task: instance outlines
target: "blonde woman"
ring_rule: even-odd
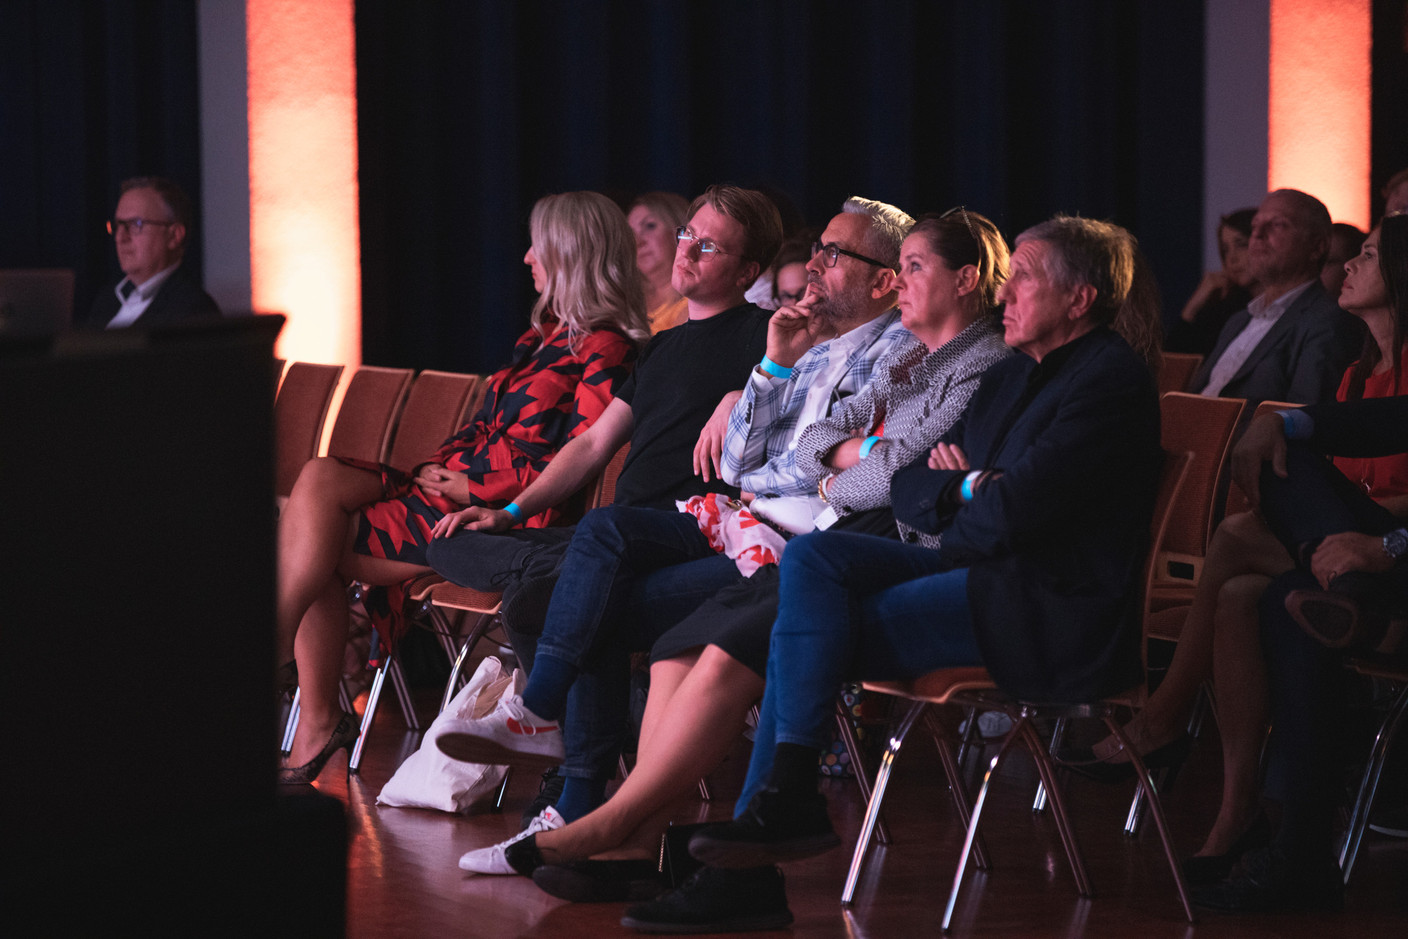
[[[277,636],[278,684],[281,694],[299,687],[302,713],[281,783],[311,783],[335,751],[352,745],[358,733],[356,717],[337,706],[337,691],[349,621],[345,588],[350,580],[390,588],[390,612],[400,612],[400,584],[426,571],[425,548],[438,519],[467,505],[501,507],[539,475],[562,446],[585,430],[601,415],[630,371],[639,346],[648,336],[634,240],[625,216],[611,200],[593,191],[546,196],[533,207],[530,223],[532,244],[524,257],[539,296],[533,308],[530,328],[516,343],[509,366],[491,376],[485,402],[472,419],[408,476],[386,466],[328,458],[313,459],[304,468],[279,521]],[[557,514],[551,508],[524,521],[525,528],[547,526]],[[399,615],[385,623],[394,641]]]
[[[686,222],[689,203],[682,197],[671,192],[653,191],[641,194],[632,203],[627,218],[635,235],[637,264],[644,282],[647,317],[653,334],[680,324],[687,318],[687,303],[672,286],[671,279],[676,250],[676,230]]]

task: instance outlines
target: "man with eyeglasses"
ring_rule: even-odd
[[[191,272],[181,268],[191,216],[189,199],[176,182],[160,177],[137,177],[124,181],[114,217],[107,223],[108,232],[114,237],[119,264],[125,276],[113,289],[99,292],[86,323],[93,328],[113,329],[137,325],[145,327],[170,323],[191,318],[220,316],[220,309]]]
[[[1311,195],[1289,188],[1268,193],[1255,213],[1248,251],[1248,265],[1263,291],[1242,311],[1233,315],[1223,328],[1213,350],[1191,381],[1189,390],[1205,395],[1244,398],[1252,404],[1269,399],[1309,405],[1332,399],[1344,372],[1360,346],[1362,331],[1357,320],[1340,309],[1319,283],[1319,272],[1330,247],[1331,217],[1323,203]]]
[[[625,724],[627,651],[650,648],[654,639],[726,587],[747,586],[733,560],[716,552],[691,515],[668,508],[619,503],[588,514],[575,533],[551,597],[528,686],[487,718],[450,725],[437,739],[444,753],[474,762],[549,762],[563,758],[568,781],[562,801],[531,822],[524,835],[559,827],[598,805],[615,770]],[[796,467],[795,444],[801,429],[864,386],[877,359],[907,337],[893,308],[895,272],[900,245],[914,220],[892,206],[853,197],[829,225],[808,266],[809,286],[802,302],[774,313],[767,331],[766,354],[757,354],[739,403],[732,409],[722,453],[704,436],[695,452],[695,467],[706,481],[721,471],[727,483],[777,498],[798,500],[809,530],[816,482]],[[705,241],[724,238],[714,212],[703,205],[679,234],[675,287],[692,302],[710,272],[700,253]],[[460,867],[480,873],[527,873],[510,852],[532,848],[515,840],[466,854]],[[647,367],[654,347],[691,328],[692,321],[653,339],[637,371]],[[588,788],[588,801],[579,804],[573,788]],[[532,736],[512,733],[513,726],[538,728]],[[764,584],[764,600],[775,595],[774,580]],[[693,494],[705,488],[695,479]],[[564,732],[556,724],[566,714]]]

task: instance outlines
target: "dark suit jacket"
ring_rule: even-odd
[[[182,265],[178,267],[162,285],[148,307],[132,325],[143,327],[159,326],[193,318],[219,317],[221,313],[216,303],[204,290],[198,279]],[[89,316],[83,325],[91,328],[104,329],[119,311],[120,305],[114,290],[111,286],[98,293]]]
[[[967,594],[984,663],[1001,688],[1032,701],[1077,701],[1125,690],[1140,681],[1140,585],[1153,502],[1162,463],[1157,395],[1147,367],[1120,337],[1103,326],[1065,346],[1069,356],[1029,403],[1016,414],[1037,363],[1021,354],[989,368],[962,419],[942,438],[961,447],[974,468],[1001,470],[1003,475],[980,486],[972,502],[958,509],[946,496],[963,472],[928,470],[923,457],[894,475],[891,492],[896,517],[922,531],[942,532],[940,554],[955,566],[968,566]]]
[[[1263,400],[1311,404],[1333,399],[1344,372],[1362,347],[1362,323],[1339,308],[1317,281],[1296,298],[1221,391],[1219,396],[1248,399],[1253,405]],[[1232,316],[1222,330],[1212,351],[1190,382],[1189,391],[1202,392],[1218,359],[1252,319],[1244,309]]]

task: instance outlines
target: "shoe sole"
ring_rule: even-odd
[[[813,857],[838,847],[842,841],[835,832],[770,844],[758,844],[711,838],[705,831],[690,839],[689,850],[692,857],[708,865],[723,868],[754,868]]]
[[[736,917],[730,920],[705,923],[678,923],[643,920],[628,916],[621,918],[621,925],[641,932],[661,934],[699,934],[762,931],[784,929],[792,925],[794,918],[790,912],[785,912]]]
[[[553,897],[576,903],[625,902],[641,902],[655,899],[666,889],[657,873],[648,877],[615,879],[591,877],[569,866],[544,866],[534,872],[532,879],[539,888]]]
[[[442,733],[436,740],[436,745],[441,752],[454,759],[465,762],[495,765],[508,765],[545,768],[560,765],[564,758],[564,754],[545,754],[512,750],[493,740],[462,733]]]

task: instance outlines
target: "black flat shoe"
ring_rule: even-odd
[[[1182,863],[1184,878],[1188,886],[1209,886],[1223,881],[1230,875],[1240,859],[1249,852],[1269,845],[1273,836],[1269,820],[1265,813],[1261,812],[1246,831],[1236,840],[1225,854],[1187,857]]]
[[[793,923],[793,916],[787,903],[782,872],[775,867],[737,870],[704,867],[695,872],[682,886],[654,900],[628,907],[621,921],[624,927],[651,933],[689,934],[785,929]]]
[[[301,766],[280,768],[278,772],[278,783],[285,785],[304,785],[311,784],[321,772],[328,761],[338,750],[346,749],[350,752],[360,734],[359,722],[355,714],[344,712],[327,743],[313,759]]]
[[[1100,782],[1113,783],[1135,778],[1136,774],[1131,761],[1112,763],[1095,755],[1092,747],[1066,747],[1059,749],[1053,758],[1057,764],[1086,777]],[[1164,769],[1179,766],[1186,758],[1191,749],[1193,739],[1185,734],[1168,743],[1141,756],[1147,770]],[[1118,750],[1112,757],[1124,751]]]
[[[1217,884],[1193,888],[1192,897],[1196,905],[1225,912],[1279,912],[1300,911],[1337,912],[1343,909],[1343,883],[1340,869],[1331,857],[1291,859],[1273,845],[1247,853],[1232,875]]]
[[[659,872],[657,862],[645,859],[593,860],[588,859],[561,865],[546,865],[537,868],[531,876],[535,884],[551,896],[577,903],[608,902],[637,902],[652,899],[664,891],[665,885]]]
[[[773,789],[764,789],[754,796],[746,810],[733,821],[709,826],[695,833],[689,842],[689,852],[695,859],[720,868],[756,868],[785,861],[797,860],[823,853],[839,845],[840,839],[831,824],[826,807],[826,798],[819,793],[786,793]]]

